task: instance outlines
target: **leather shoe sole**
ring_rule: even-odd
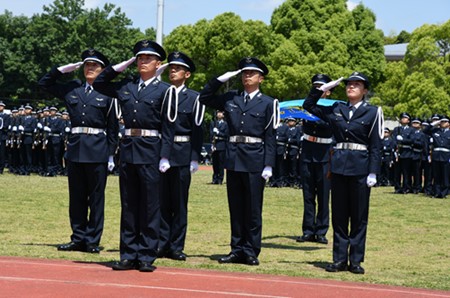
[[[298,242],[315,242],[316,238],[315,240],[315,235],[303,235],[296,238],[297,243]]]
[[[99,246],[93,245],[87,245],[86,250],[84,250],[88,253],[91,253],[96,254],[100,253],[100,249],[101,250]]]
[[[123,260],[119,262],[115,262],[112,266],[112,269],[115,270],[127,270],[138,269],[136,261],[132,260]]]
[[[222,264],[233,263],[243,263],[244,259],[238,256],[233,253],[231,253],[226,256],[221,258],[219,258],[218,262]]]
[[[184,252],[180,251],[175,251],[177,252],[172,252],[169,256],[170,259],[175,260],[181,261],[185,261],[187,256],[186,255]]]
[[[148,262],[139,262],[139,266],[138,270],[141,272],[152,272],[157,269],[156,268],[152,263]]]
[[[347,269],[347,264],[343,262],[335,262],[335,263],[327,265],[326,267],[326,271],[329,272],[335,272],[346,271]]]
[[[84,252],[85,250],[85,245],[81,243],[79,243],[69,242],[71,243],[63,244],[60,245],[56,248],[60,251],[80,251]]]
[[[358,264],[350,264],[349,269],[350,272],[356,274],[364,274],[365,272],[364,268],[362,267]]]
[[[250,256],[246,258],[246,264],[252,266],[258,266],[259,264],[259,260],[255,257]]]

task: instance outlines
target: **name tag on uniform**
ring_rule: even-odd
[[[334,113],[336,116],[341,117],[342,117],[342,114],[340,113]]]
[[[105,98],[96,98],[97,101],[102,102],[104,99]]]
[[[238,106],[234,104],[229,104],[230,107],[237,108]]]
[[[71,98],[78,98],[78,96],[72,95],[71,94]]]

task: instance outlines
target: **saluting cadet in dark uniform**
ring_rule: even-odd
[[[360,263],[364,261],[369,206],[370,188],[376,184],[376,174],[380,172],[381,158],[381,139],[383,135],[383,116],[381,108],[369,105],[364,98],[368,92],[369,80],[364,74],[355,71],[345,81],[348,104],[336,103],[330,107],[317,106],[317,102],[324,91],[334,87],[339,83],[341,79],[324,85],[319,89],[313,88],[304,103],[304,108],[308,111],[330,123],[336,143],[330,162],[331,179],[333,238],[333,263],[327,266],[326,271],[335,272],[347,270],[356,274],[361,274],[365,272]]]
[[[413,151],[412,160],[412,177],[413,179],[412,190],[414,194],[418,194],[422,190],[421,167],[422,157],[428,149],[426,145],[426,140],[427,136],[421,131],[421,120],[417,117],[413,117],[411,121],[411,126],[414,132],[412,136],[412,147]]]
[[[329,124],[323,120],[320,119],[316,121],[309,121],[305,120],[303,123],[302,162],[302,166],[301,170],[303,177],[303,195],[304,207],[302,227],[303,235],[296,239],[298,242],[313,241],[323,244],[327,244],[328,240],[326,234],[329,228],[329,204],[330,182],[328,177],[331,145],[333,144],[332,131]],[[311,82],[313,87],[317,88],[332,81],[326,74],[318,74],[312,77]],[[332,90],[328,90],[320,97],[325,98],[331,94]],[[317,209],[316,206],[316,197],[317,199]]]
[[[213,171],[212,184],[223,184],[224,174],[225,155],[227,143],[229,135],[228,123],[224,119],[224,111],[217,111],[215,120],[211,122],[210,127],[210,132],[212,148],[212,161]]]
[[[20,174],[23,175],[30,175],[31,171],[32,161],[32,147],[34,139],[33,134],[36,128],[37,123],[37,119],[31,114],[32,108],[28,103],[25,107],[25,115],[23,116],[21,125],[18,126],[18,130],[22,133],[21,148],[22,164]]]
[[[169,79],[178,96],[178,114],[175,124],[175,132],[174,143],[171,156],[169,162],[171,166],[161,177],[162,184],[161,189],[161,222],[160,239],[158,253],[158,257],[167,257],[176,260],[182,261],[186,260],[186,254],[182,251],[184,250],[187,227],[187,221],[189,189],[191,181],[191,173],[195,173],[198,169],[198,163],[200,156],[203,138],[202,120],[204,111],[198,100],[198,92],[188,89],[185,84],[191,75],[195,70],[195,64],[187,55],[181,52],[174,52],[168,55]]]
[[[265,183],[272,175],[272,168],[275,164],[275,149],[276,144],[275,133],[277,109],[273,99],[261,93],[259,87],[267,74],[268,70],[264,63],[257,59],[248,57],[243,59],[239,62],[239,70],[226,73],[209,81],[200,93],[200,102],[213,108],[225,111],[225,115],[230,131],[230,136],[227,148],[225,168],[227,169],[227,189],[231,226],[231,251],[227,256],[219,258],[219,263],[242,263],[250,265],[259,265],[258,255],[261,249],[263,195]],[[231,91],[221,95],[215,95],[224,82],[242,71],[243,92]]]
[[[143,40],[136,43],[133,50],[135,57],[116,65],[107,67],[97,78],[93,85],[95,89],[111,97],[117,98],[122,110],[125,127],[125,134],[120,145],[120,185],[122,212],[121,217],[120,260],[113,265],[113,270],[124,270],[137,269],[142,272],[151,272],[155,270],[153,263],[156,259],[159,239],[160,223],[160,172],[166,172],[170,167],[169,161],[174,140],[174,127],[173,123],[176,119],[176,111],[169,99],[164,100],[170,85],[157,79],[157,70],[166,56],[164,49],[157,43],[149,40]],[[131,64],[136,60],[140,78],[134,79],[124,79],[116,83],[110,82]]]
[[[299,187],[298,175],[299,177],[298,165],[298,161],[300,157],[301,149],[301,141],[302,131],[301,127],[296,125],[296,118],[288,118],[288,128],[286,132],[287,134],[287,155],[286,153],[287,161],[287,176],[288,174],[287,180],[288,186],[293,187]]]
[[[391,171],[393,163],[394,157],[395,147],[395,143],[390,134],[390,129],[386,127],[384,129],[384,137],[382,141],[382,150],[381,169],[378,181],[380,186],[390,186],[392,182],[391,177],[392,179]]]
[[[70,136],[68,140],[66,156],[68,173],[69,197],[69,214],[72,231],[71,242],[57,246],[59,251],[84,251],[90,253],[100,253],[99,245],[103,231],[104,217],[105,190],[107,179],[108,162],[111,158],[117,146],[118,121],[112,107],[112,98],[101,94],[92,89],[93,82],[103,68],[109,64],[109,60],[99,51],[90,49],[83,52],[81,56],[82,62],[73,63],[58,67],[54,67],[38,82],[41,87],[64,101],[71,120],[72,127]],[[76,80],[65,83],[57,82],[64,74],[72,72],[81,66],[82,64],[86,83]]]
[[[56,114],[58,110],[57,108],[52,106],[49,110],[50,110],[50,115],[48,118],[48,125],[43,128],[47,133],[48,143],[47,147],[48,155],[48,176],[57,176],[60,170],[61,144],[62,139],[62,135],[64,131],[64,124],[62,120]]]
[[[427,150],[423,151],[422,157],[421,168],[421,173],[423,177],[423,183],[421,183],[423,186],[421,192],[422,192],[426,195],[432,196],[432,178],[431,155],[431,151],[432,137],[426,134],[425,135],[426,149]],[[430,125],[429,121],[424,119],[421,124],[422,128],[422,132],[423,131]]]
[[[444,115],[438,120],[432,122],[430,126],[425,129],[424,132],[433,138],[432,162],[433,182],[433,196],[436,198],[445,198],[449,192],[450,164],[450,139],[449,118]]]
[[[5,167],[7,154],[7,150],[6,146],[8,138],[8,129],[10,125],[11,121],[10,115],[5,113],[4,109],[6,105],[1,100],[0,103],[0,174],[4,174],[3,173]]]
[[[405,194],[412,192],[412,158],[413,154],[412,143],[412,138],[414,131],[409,125],[411,117],[408,113],[405,112],[400,115],[400,126],[395,127],[393,131],[393,137],[396,142],[397,152],[397,157],[398,161],[395,166],[394,183],[395,193]]]

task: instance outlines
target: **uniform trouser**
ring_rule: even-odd
[[[386,160],[381,162],[381,170],[378,181],[381,186],[386,186],[390,184],[391,183],[389,175],[391,161],[390,160]]]
[[[71,240],[76,243],[84,243],[88,245],[99,245],[103,230],[104,220],[105,190],[107,178],[107,163],[81,163],[68,161],[69,206],[69,213],[72,232]]]
[[[420,169],[421,169],[421,159],[416,159],[418,160],[411,160],[411,172],[413,180],[412,188],[415,193],[420,192],[422,188],[422,177]]]
[[[287,158],[288,171],[289,181],[290,183],[294,183],[297,182],[298,174],[298,155],[288,155]]]
[[[445,197],[448,193],[449,189],[449,176],[450,172],[449,166],[450,168],[448,161],[433,161],[432,163],[433,179],[434,181],[433,186],[434,196],[437,197],[441,198]]]
[[[276,176],[274,180],[274,182],[279,182],[277,183],[286,182],[287,174],[287,161],[284,154],[277,154],[276,157],[276,171],[275,169]]]
[[[403,192],[412,192],[412,158],[400,158],[399,161],[401,171],[402,179],[402,188]]]
[[[160,220],[160,173],[157,164],[134,164],[121,162],[119,178],[120,182],[121,206],[120,247],[120,256],[121,260],[137,260],[145,262],[152,262],[156,259],[159,240]]]
[[[160,203],[161,213],[161,223],[159,248],[165,251],[170,251],[175,252],[182,251],[184,248],[187,228],[188,198],[191,179],[190,166],[182,166],[172,167],[165,173],[161,175],[161,199]]]
[[[223,150],[217,151],[217,150],[212,153],[213,177],[213,182],[223,183],[224,173],[225,154],[225,150]]]
[[[48,169],[50,173],[55,174],[59,171],[60,167],[60,162],[59,160],[61,148],[59,140],[59,137],[51,142],[49,142],[48,146],[47,146],[49,162]]]
[[[0,139],[0,172],[3,172],[5,166],[6,154],[6,141]]]
[[[354,264],[358,264],[364,261],[367,228],[368,220],[369,206],[370,188],[366,185],[367,175],[351,176],[346,176],[333,173],[331,178],[332,206],[333,244],[333,262],[350,262]]]
[[[430,162],[427,161],[429,160],[422,160],[421,167],[421,171],[423,174],[423,191],[424,193],[429,195],[432,194],[432,167]]]
[[[263,193],[265,184],[265,180],[261,176],[261,172],[238,172],[227,170],[227,192],[230,216],[231,232],[231,252],[240,257],[258,257],[261,250]]]
[[[327,176],[329,165],[328,163],[314,162],[304,162],[302,167],[303,189],[303,195],[304,207],[302,229],[304,235],[324,235],[327,233],[329,226],[329,204],[330,182]],[[316,213],[316,196],[317,198],[317,216]]]
[[[21,150],[22,160],[22,169],[24,173],[28,173],[28,175],[31,171],[32,161],[32,144],[24,144],[22,143],[20,150]]]

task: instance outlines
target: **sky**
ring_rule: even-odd
[[[150,27],[157,28],[157,10],[158,2],[164,3],[163,33],[167,35],[178,26],[193,24],[202,19],[210,20],[221,13],[232,12],[238,15],[244,20],[260,20],[269,25],[273,10],[283,3],[283,0],[166,0],[85,0],[86,8],[102,7],[106,3],[111,3],[119,7],[133,23],[133,27],[139,27],[142,31]],[[376,28],[383,30],[385,35],[398,34],[403,30],[410,32],[424,24],[442,24],[450,19],[450,0],[352,0],[347,2],[350,8],[362,3],[373,11],[377,17]],[[42,6],[52,4],[54,0],[0,0],[0,14],[7,10],[15,16],[24,15],[29,17],[35,14],[43,12]]]

